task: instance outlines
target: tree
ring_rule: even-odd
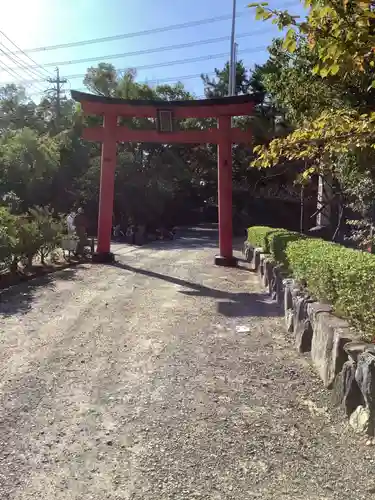
[[[59,120],[56,115],[56,94],[47,92],[38,103],[32,101],[21,87],[11,84],[0,89],[0,201],[12,214],[23,218],[17,234],[18,252],[24,254],[24,244],[28,239],[37,245],[41,233],[39,219],[35,214],[49,206],[56,212],[66,212],[79,205],[84,205],[92,223],[91,232],[96,231],[100,179],[101,145],[82,140],[82,128],[92,121],[99,125],[102,117],[83,116],[78,105],[70,100],[61,98]],[[185,217],[191,208],[203,206],[205,202],[215,203],[217,194],[217,146],[195,145],[183,146],[177,145],[124,143],[118,145],[118,153],[115,186],[115,215],[127,223],[128,216],[138,223],[160,224],[167,219],[171,222],[188,221]],[[119,71],[112,65],[102,62],[96,67],[89,68],[83,82],[92,93],[128,99],[159,100],[187,100],[196,98],[182,84],[153,86],[137,82],[135,70]],[[247,69],[240,61],[237,70],[237,89],[239,93],[253,93],[259,100],[252,122],[239,118],[236,123],[245,129],[251,126],[255,131],[255,142],[267,143],[278,126],[275,120],[274,105],[266,91],[261,76],[262,68]],[[262,174],[248,167],[253,154],[249,148],[235,146],[234,150],[234,203],[238,204],[238,191],[255,183]],[[207,81],[206,89],[209,95],[226,96],[228,83],[228,64],[221,70],[217,70],[217,78]],[[187,129],[214,126],[216,120],[202,119],[179,120],[178,127]],[[120,121],[133,128],[155,128],[154,120],[145,118],[138,119],[121,117]]]
[[[118,75],[113,65],[108,63],[99,63],[97,67],[91,67],[88,69],[83,81],[84,85],[93,93],[107,96],[112,96],[116,93],[118,86]]]
[[[360,104],[352,109],[350,105],[334,106],[321,112],[319,116],[305,117],[303,128],[296,130],[291,138],[274,143],[268,152],[264,148],[258,150],[259,156],[257,164],[267,166],[276,162],[283,156],[289,159],[314,159],[316,164],[323,163],[330,155],[360,147],[371,147],[374,134],[374,116],[364,110],[374,103],[375,95],[372,90],[374,80],[375,52],[370,48],[375,46],[374,15],[371,1],[355,2],[335,0],[307,0],[306,5],[310,8],[306,20],[299,22],[298,18],[287,12],[269,9],[267,4],[249,4],[256,7],[256,18],[265,20],[272,19],[281,29],[289,27],[283,42],[283,49],[291,54],[305,47],[309,53],[309,63],[314,62],[314,67],[308,67],[307,71],[324,79],[331,78],[337,82],[341,77],[346,83],[348,88],[353,87],[361,97]],[[365,90],[371,94],[364,98]]]
[[[265,85],[284,109],[294,128],[290,134],[255,148],[257,158],[252,164],[259,167],[269,167],[279,162],[298,160],[304,161],[307,167],[303,175],[306,180],[314,173],[331,171],[349,200],[349,205],[371,225],[369,214],[373,213],[371,197],[374,192],[373,164],[375,158],[373,148],[375,116],[373,112],[375,102],[374,81],[374,15],[372,2],[331,1],[307,1],[308,13],[306,19],[301,21],[288,12],[269,9],[267,4],[256,4],[256,18],[266,20],[271,19],[281,28],[289,28],[282,42],[276,42],[270,50],[272,63],[276,65],[277,73],[265,78]]]
[[[1,197],[12,190],[21,200],[24,210],[37,203],[43,204],[49,201],[50,194],[49,189],[53,176],[58,168],[59,162],[59,144],[57,140],[46,135],[39,135],[33,130],[29,128],[13,131],[6,135],[0,142],[0,191]]]
[[[14,84],[8,84],[0,88],[0,136],[4,136],[10,131],[20,129],[24,127],[29,127],[37,129],[43,128],[43,123],[37,115],[36,111],[37,105],[26,97],[25,89]]]
[[[256,19],[270,20],[281,29],[289,28],[284,39],[284,47],[293,53],[301,36],[306,39],[311,51],[319,58],[313,72],[319,74],[324,78],[330,75],[334,76],[339,74],[345,77],[353,72],[365,73],[366,69],[375,67],[375,38],[374,23],[375,17],[373,0],[307,0],[303,3],[308,10],[308,14],[305,20],[300,21],[298,17],[285,10],[277,10],[269,8],[267,2],[250,4],[249,7],[256,7]]]
[[[229,89],[229,71],[230,73],[229,63],[227,62],[222,70],[215,68],[215,77],[211,80],[208,75],[202,74],[201,77],[204,84],[204,91],[206,98],[223,97],[228,95]],[[238,61],[236,67],[236,94],[244,94],[248,93],[249,87],[249,75],[242,61]]]

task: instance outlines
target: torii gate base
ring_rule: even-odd
[[[83,137],[88,140],[102,142],[102,149],[97,250],[93,257],[94,262],[108,263],[113,261],[114,257],[110,250],[114,193],[114,180],[116,164],[117,142],[144,142],[197,144],[198,143],[216,143],[218,147],[218,195],[219,217],[219,242],[220,254],[215,257],[215,265],[233,267],[237,265],[237,259],[233,256],[232,241],[232,143],[251,143],[251,138],[248,131],[232,128],[230,119],[234,116],[244,116],[251,115],[254,107],[254,98],[250,95],[205,100],[173,101],[151,101],[127,100],[98,96],[71,90],[72,98],[81,103],[83,112],[88,115],[103,115],[103,126],[84,129]],[[187,118],[217,118],[218,128],[194,130],[173,130],[174,120],[183,120]],[[158,130],[147,130],[131,129],[117,124],[119,116],[157,119]]]

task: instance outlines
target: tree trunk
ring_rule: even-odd
[[[27,267],[30,268],[32,267],[33,263],[33,256],[34,256],[33,254],[29,254],[27,257]]]
[[[18,270],[18,257],[13,257],[12,264],[11,262],[10,269],[11,273],[16,273]]]

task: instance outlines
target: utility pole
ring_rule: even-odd
[[[230,54],[229,77],[229,96],[234,95],[235,93],[235,80],[233,80],[233,75],[235,75],[235,56],[236,58],[235,51],[236,51],[235,44],[236,19],[236,0],[233,0],[233,7],[232,22],[231,41]]]
[[[48,82],[57,86],[53,89],[56,94],[56,121],[57,127],[59,126],[61,115],[61,103],[62,85],[66,83],[67,83],[67,79],[63,78],[62,80],[60,77],[59,69],[57,66],[56,71],[56,78],[54,79],[50,78],[49,77]]]
[[[233,53],[233,57],[232,76],[232,90],[231,95],[236,95],[237,93],[236,79],[237,73],[237,62],[238,44],[236,43],[234,43]]]

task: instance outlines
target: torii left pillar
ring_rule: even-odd
[[[218,148],[218,194],[219,228],[219,246],[220,254],[215,257],[215,264],[221,266],[233,267],[237,265],[237,260],[233,255],[232,239],[233,235],[232,206],[232,149],[231,126],[231,116],[220,116],[218,119],[219,137]]]
[[[114,257],[110,250],[112,230],[114,190],[114,181],[116,165],[117,151],[116,133],[117,123],[117,115],[111,114],[105,114],[103,120],[103,130],[104,136],[102,144],[101,170],[100,183],[99,209],[98,226],[98,242],[97,251],[92,260],[99,260],[102,262],[110,262],[114,260]]]

